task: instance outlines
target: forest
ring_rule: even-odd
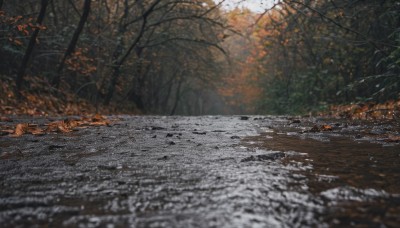
[[[385,104],[382,109],[399,110],[400,56],[400,2],[393,0],[362,1],[358,0],[286,0],[276,1],[261,12],[257,12],[241,7],[230,9],[223,7],[226,1],[198,0],[65,0],[0,0],[0,112],[7,114],[56,114],[71,115],[89,112],[176,115],[235,114],[300,114],[323,111],[338,105],[365,104]]]

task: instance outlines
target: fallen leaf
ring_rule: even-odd
[[[19,123],[21,124],[17,124],[13,135],[11,136],[15,137],[19,137],[26,133],[28,129],[29,125],[30,124],[24,123]]]
[[[332,126],[328,125],[322,125],[320,128],[321,131],[329,131],[333,130]]]
[[[74,128],[82,124],[77,120],[71,119],[66,119],[65,121],[64,119],[64,124],[69,128]]]
[[[105,117],[99,114],[96,114],[91,118],[93,122],[97,122],[102,121],[106,119]]]
[[[43,129],[39,128],[32,128],[34,129],[30,129],[29,132],[30,133],[33,135],[40,136],[45,135],[45,131]]]
[[[111,123],[107,120],[103,120],[105,121],[98,121],[90,123],[88,124],[91,126],[109,126],[110,124]]]
[[[60,132],[64,133],[68,133],[72,131],[65,122],[66,121],[59,121],[58,125],[57,127]]]
[[[58,132],[67,133],[72,131],[68,126],[68,124],[64,121],[56,121],[49,123],[45,131],[50,132]]]

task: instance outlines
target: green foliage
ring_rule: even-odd
[[[376,101],[381,102],[393,99],[399,99],[400,73],[400,28],[398,22],[400,18],[398,1],[359,1],[353,4],[348,1],[340,0],[334,0],[333,3],[326,1],[311,4],[307,1],[286,1],[280,5],[279,9],[271,11],[267,16],[268,23],[265,29],[268,33],[263,42],[269,44],[264,47],[268,55],[261,61],[265,69],[264,82],[265,94],[260,103],[261,111],[275,114],[302,113],[321,109],[330,104],[347,103],[358,101]]]

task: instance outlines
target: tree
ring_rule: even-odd
[[[18,98],[21,98],[21,89],[24,82],[24,78],[25,72],[29,62],[30,57],[35,46],[37,38],[41,29],[40,25],[41,26],[45,16],[49,0],[41,0],[41,5],[40,12],[37,18],[36,23],[38,26],[34,31],[31,36],[30,40],[24,55],[21,65],[17,74],[15,82],[16,84],[15,92]]]
[[[154,0],[148,8],[144,10],[144,12],[140,15],[139,19],[135,19],[135,20],[139,20],[141,23],[140,28],[135,38],[125,52],[123,54],[122,52],[120,56],[115,56],[115,58],[113,62],[113,68],[112,66],[113,71],[107,93],[105,97],[104,102],[105,105],[109,104],[114,93],[114,90],[120,75],[121,68],[124,63],[131,54],[134,49],[139,42],[143,35],[145,31],[147,23],[147,20],[150,15],[154,10],[157,5],[162,1],[160,0]],[[125,8],[129,5],[125,4]],[[145,108],[143,107],[138,107],[141,108]],[[127,25],[122,26],[123,27]],[[139,106],[141,106],[140,103]]]
[[[85,0],[84,3],[82,17],[81,15],[80,20],[71,40],[65,53],[57,69],[55,77],[53,78],[53,82],[52,84],[57,88],[58,88],[60,83],[61,73],[64,67],[66,59],[74,52],[77,43],[80,35],[83,29],[89,15],[90,10],[91,0]]]
[[[227,28],[219,8],[222,4],[216,4],[211,0],[197,0],[193,1],[179,0],[121,0],[113,1],[107,0],[91,1],[87,0],[67,1],[48,1],[48,9],[46,14],[46,36],[35,35],[40,44],[35,46],[34,51],[25,51],[23,44],[33,40],[29,25],[34,19],[18,15],[33,15],[42,5],[37,1],[14,0],[13,4],[5,2],[3,6],[5,13],[0,14],[2,46],[0,50],[2,59],[7,60],[0,62],[0,78],[8,78],[7,74],[15,70],[29,74],[30,89],[25,92],[57,96],[65,102],[69,102],[75,98],[83,98],[95,103],[110,104],[122,107],[126,106],[132,109],[165,114],[195,113],[210,110],[212,105],[205,104],[207,99],[211,99],[208,94],[215,94],[215,86],[220,78],[221,67],[226,60],[226,53],[220,44],[224,38],[222,35]],[[14,62],[27,64],[25,67],[13,66]],[[27,45],[29,50],[34,47]]]
[[[263,67],[264,94],[262,100],[262,109],[272,113],[303,113],[322,108],[335,103],[373,100],[382,102],[391,99],[398,99],[399,95],[398,64],[393,63],[399,59],[396,50],[398,44],[397,37],[399,25],[399,9],[395,1],[384,1],[376,2],[334,0],[330,1],[285,0],[277,3],[276,7],[264,13],[258,20],[265,21],[264,35],[260,40],[267,54],[258,61]]]

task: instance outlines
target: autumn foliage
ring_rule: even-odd
[[[37,125],[39,124],[25,123],[19,123],[14,126],[12,125],[0,125],[0,131],[2,136],[8,135],[12,137],[20,137],[26,134],[29,134],[37,136],[41,136],[46,134],[57,133],[67,133],[91,126],[109,126],[112,122],[104,116],[98,114],[88,117],[82,117],[78,119],[72,118],[50,122],[42,126]],[[3,117],[0,122],[12,122],[12,119]]]
[[[3,113],[13,113],[62,112],[69,114],[68,108],[76,105],[92,111],[111,110],[128,113],[193,114],[222,109],[208,101],[217,97],[214,85],[219,80],[220,66],[226,61],[223,57],[225,50],[220,46],[224,38],[219,36],[226,28],[220,13],[220,7],[210,0],[179,1],[175,0],[156,0],[134,1],[127,0],[103,1],[80,0],[74,1],[51,1],[45,0],[30,2],[15,0],[2,2],[0,14],[0,83],[7,84],[6,95],[17,102],[1,96],[3,105],[14,109],[7,108]],[[30,112],[34,103],[37,111]],[[17,110],[24,106],[29,110]],[[46,104],[50,108],[43,108]]]
[[[221,94],[234,113],[254,113],[258,112],[257,107],[258,103],[262,97],[263,92],[263,88],[261,84],[263,69],[259,62],[265,55],[265,51],[260,41],[263,30],[261,29],[264,25],[262,21],[256,22],[258,15],[247,10],[236,9],[227,13],[227,23],[236,31],[241,31],[241,35],[231,34],[224,42],[224,46],[229,52],[231,60],[226,74],[223,78],[223,82],[219,88],[219,94]]]
[[[21,46],[24,44],[22,38],[27,37],[31,34],[33,30],[46,30],[47,28],[46,26],[40,25],[35,24],[34,19],[35,18],[29,17],[24,17],[20,15],[16,16],[10,16],[5,12],[0,10],[0,24],[4,27],[8,27],[8,29],[4,35],[3,33],[3,38],[5,38],[12,44],[16,46]]]
[[[400,100],[396,101],[391,100],[384,103],[375,103],[373,102],[344,105],[331,106],[328,112],[321,113],[321,115],[339,118],[344,118],[360,120],[393,120],[400,121]]]
[[[399,100],[399,72],[399,18],[397,1],[359,1],[354,4],[350,1],[334,0],[336,1],[281,1],[276,3],[275,7],[259,14],[246,10],[236,9],[228,14],[227,21],[235,28],[243,32],[243,37],[228,38],[225,43],[232,54],[232,73],[226,79],[227,86],[221,89],[222,94],[226,97],[229,103],[234,105],[248,107],[257,112],[273,114],[297,114],[315,112],[326,109],[333,105],[354,103],[373,104],[384,104],[393,100]],[[391,113],[385,113],[381,107],[376,110],[362,114],[372,119],[381,116],[391,116]]]
[[[343,0],[325,1],[276,1],[274,7],[258,14],[247,9],[225,9],[222,5],[210,0],[181,1],[177,0],[57,1],[41,0],[27,3],[22,0],[2,2],[0,13],[0,79],[3,89],[0,99],[2,106],[0,111],[7,114],[76,113],[84,109],[91,113],[110,111],[134,113],[195,115],[206,114],[293,114],[316,113],[341,104],[378,104],[399,100],[400,44],[398,1],[347,1]],[[366,119],[393,115],[378,108],[373,112],[361,114]],[[357,116],[358,110],[344,116]]]

